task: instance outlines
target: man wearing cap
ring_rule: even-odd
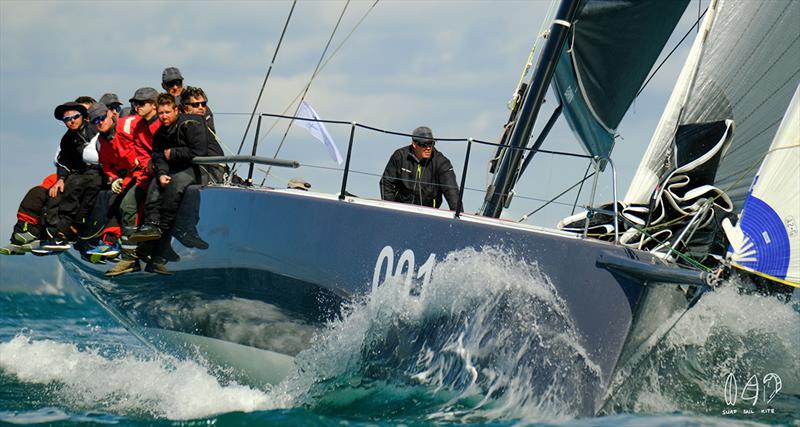
[[[122,103],[118,97],[115,93],[104,93],[100,99],[99,102],[105,105],[111,114],[118,118],[119,118],[122,110]]]
[[[136,256],[136,245],[132,245],[127,242],[127,237],[136,230],[136,215],[139,203],[144,200],[146,190],[141,186],[136,186],[137,180],[134,172],[140,169],[134,151],[122,145],[121,139],[117,138],[117,134],[122,132],[119,121],[111,110],[107,109],[105,104],[101,102],[91,107],[88,112],[89,121],[97,127],[99,134],[99,160],[105,175],[110,183],[112,192],[117,197],[123,197],[119,203],[119,215],[122,259],[113,268],[106,272],[109,277],[140,270]]]
[[[183,106],[184,102],[183,97],[184,87],[183,83],[184,79],[180,71],[177,67],[168,67],[163,70],[162,75],[162,88],[175,97],[176,101],[179,106]],[[213,113],[209,107],[206,107],[203,115],[209,128],[213,131],[215,131]]]
[[[136,180],[136,185],[146,189],[152,176],[148,171],[148,165],[152,154],[153,136],[160,126],[156,113],[155,100],[158,93],[155,89],[147,87],[137,89],[133,97],[129,100],[134,107],[136,114],[120,118],[117,122],[115,137],[120,140],[115,144],[134,154],[138,167],[133,173]]]
[[[413,130],[411,145],[396,150],[389,159],[380,182],[381,196],[383,200],[427,206],[438,208],[442,203],[442,196],[446,199],[450,209],[454,210],[457,204],[459,191],[452,165],[445,155],[434,148],[435,140],[429,127],[421,126]]]
[[[208,156],[208,146],[211,135],[202,117],[194,115],[179,114],[179,109],[174,97],[170,94],[164,93],[157,97],[158,116],[162,124],[155,136],[154,142],[153,161],[155,169],[155,179],[148,189],[145,217],[145,223],[129,239],[134,242],[141,242],[160,239],[169,232],[173,225],[184,193],[189,185],[198,183],[199,171],[191,162],[194,157]],[[163,274],[170,274],[164,267],[165,261],[159,253],[152,256],[146,270]],[[169,241],[169,236],[160,242],[163,249]]]
[[[54,113],[56,119],[65,123],[67,130],[61,139],[56,161],[58,179],[48,192],[50,198],[44,213],[47,240],[42,243],[42,248],[48,250],[65,250],[69,248],[68,236],[76,233],[83,219],[78,217],[82,212],[89,213],[102,183],[99,168],[84,161],[84,150],[97,134],[97,130],[86,121],[87,109],[78,102],[67,102],[56,107]]]

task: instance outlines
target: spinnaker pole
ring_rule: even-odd
[[[492,184],[488,187],[481,215],[489,217],[499,217],[516,180],[524,148],[529,140],[540,108],[555,70],[563,45],[568,37],[572,23],[582,2],[581,0],[563,0],[559,6],[550,28],[548,37],[525,95],[521,109],[511,134],[508,145]]]

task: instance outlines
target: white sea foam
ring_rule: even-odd
[[[139,414],[168,419],[189,419],[205,417],[216,414],[237,411],[247,412],[275,408],[267,392],[234,383],[222,384],[204,367],[198,363],[161,356],[151,360],[127,356],[106,358],[90,350],[80,351],[75,345],[47,340],[35,341],[21,334],[7,342],[0,343],[0,371],[7,375],[12,375],[23,383],[51,385],[60,400],[74,409],[103,409],[116,414]]]
[[[692,411],[719,416],[723,411],[738,408],[725,402],[725,384],[729,375],[735,376],[739,382],[739,396],[746,381],[755,374],[761,387],[759,402],[746,404],[754,409],[775,408],[777,413],[799,415],[797,406],[800,393],[800,359],[796,356],[800,345],[800,314],[795,307],[775,297],[740,292],[740,283],[726,282],[716,290],[705,294],[696,305],[687,312],[628,380],[627,387],[612,399],[618,409],[648,412]],[[766,404],[763,393],[774,389],[765,389],[762,379],[769,374],[776,374],[782,379],[782,388],[771,402]]]

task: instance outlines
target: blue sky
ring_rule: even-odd
[[[65,127],[51,116],[55,106],[84,94],[96,97],[110,90],[126,101],[138,87],[149,86],[159,89],[161,71],[168,66],[179,66],[188,84],[202,86],[208,94],[222,142],[235,150],[241,141],[248,114],[252,109],[290,7],[291,1],[241,2],[64,2],[3,0],[0,4],[0,239],[6,239],[15,220],[16,208],[25,191],[53,171],[52,158]],[[407,132],[420,125],[430,126],[438,137],[468,137],[496,141],[508,116],[507,104],[550,4],[546,1],[381,1],[313,83],[306,99],[323,118],[360,122],[385,129]],[[299,1],[258,111],[282,113],[307,82],[346,1]],[[691,37],[631,108],[619,130],[623,137],[614,154],[620,180],[619,191],[623,195],[660,115],[691,41]],[[408,140],[358,132],[352,169],[365,173],[351,177],[350,192],[366,197],[378,197],[378,178],[391,152]],[[579,179],[587,165],[582,161],[564,161],[544,154],[534,161],[517,194],[545,200]],[[325,148],[302,129],[293,127],[279,156],[313,166],[339,167],[327,157]],[[289,178],[302,177],[310,181],[316,191],[337,192],[342,173],[316,167],[305,167],[295,170],[277,170],[268,184],[281,188]],[[489,148],[477,148],[470,159],[469,188],[484,189]],[[371,5],[373,1],[352,1],[331,46],[336,47]],[[556,127],[544,148],[581,152],[563,120]],[[272,156],[288,123],[280,122],[260,143],[259,155]],[[464,146],[440,143],[437,147],[452,160],[459,176],[464,160]],[[671,47],[697,17],[697,2],[692,2],[667,47]],[[570,211],[560,206],[533,218],[535,223],[551,226]],[[507,215],[516,220],[539,204],[518,196]],[[483,196],[479,191],[465,192],[467,211],[477,211]],[[328,127],[344,154],[349,128]],[[542,125],[554,105],[552,101],[543,108]],[[610,197],[610,190],[604,189],[599,198]],[[610,177],[602,177],[601,186],[610,183]],[[261,132],[273,124],[265,120]],[[252,144],[252,129],[245,148]]]

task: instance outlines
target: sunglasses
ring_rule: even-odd
[[[104,114],[92,120],[91,123],[96,126],[97,125],[102,122],[107,118],[107,114]]]
[[[435,141],[414,141],[417,146],[421,148],[427,148],[432,147],[435,143]]]
[[[170,87],[178,87],[182,86],[182,80],[178,80],[180,79],[176,80],[172,80],[167,82],[164,82],[164,86],[169,88]]]
[[[139,101],[133,100],[132,103],[133,107],[136,108],[143,106],[152,101]]]
[[[72,121],[76,120],[82,116],[82,114],[78,113],[75,114],[71,116],[66,116],[62,118],[62,120],[64,123],[68,123]]]
[[[188,102],[186,105],[194,108],[205,107],[207,106],[207,101],[202,101],[200,102]]]

